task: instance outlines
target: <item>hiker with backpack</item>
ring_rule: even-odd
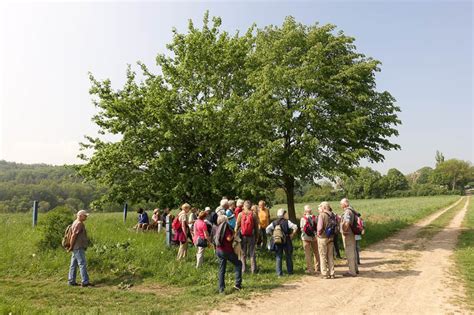
[[[88,240],[84,222],[85,222],[89,214],[85,210],[81,210],[76,213],[77,218],[70,227],[66,230],[65,240],[62,245],[66,248],[67,252],[72,252],[69,272],[68,277],[68,285],[73,286],[77,286],[76,280],[77,266],[79,269],[82,281],[81,286],[86,287],[91,286],[87,270],[85,251],[88,245]]]
[[[216,247],[216,254],[219,263],[218,276],[218,287],[219,293],[224,293],[225,287],[225,276],[227,261],[229,261],[234,265],[235,275],[235,284],[233,288],[236,290],[242,290],[242,263],[234,252],[232,245],[234,234],[228,223],[228,219],[226,215],[219,215],[217,221],[218,225],[215,233],[213,236],[213,240]]]
[[[228,204],[228,208],[225,213],[228,218],[228,222],[230,226],[234,231],[236,223],[236,218],[234,213],[235,207],[235,201],[233,200],[229,200]]]
[[[292,239],[296,234],[298,229],[297,225],[288,220],[285,216],[287,211],[283,209],[279,209],[277,212],[277,219],[270,223],[266,229],[266,233],[272,236],[271,241],[271,250],[275,251],[276,257],[276,272],[278,276],[283,276],[282,267],[282,258],[283,252],[285,253],[287,272],[289,275],[293,274],[293,263],[292,256],[293,250]]]
[[[318,250],[318,241],[316,237],[317,217],[312,214],[312,208],[308,205],[304,205],[304,214],[300,221],[301,236],[305,255],[306,265],[306,273],[312,275],[320,272],[320,258]]]
[[[259,218],[259,237],[258,244],[261,250],[267,247],[267,237],[265,229],[269,225],[270,221],[270,214],[269,210],[266,206],[266,204],[264,200],[260,200],[258,204],[257,214]]]
[[[256,255],[255,252],[256,241],[258,238],[259,228],[259,222],[257,214],[251,210],[251,202],[248,200],[246,200],[243,205],[243,210],[238,216],[236,225],[235,234],[239,233],[241,240],[241,252],[242,268],[242,272],[246,272],[246,261],[247,257],[250,257],[251,269],[251,273],[256,273],[257,271]]]
[[[317,238],[319,253],[321,264],[321,270],[322,278],[327,279],[335,278],[334,260],[333,251],[334,250],[333,241],[338,229],[338,226],[336,214],[333,212],[328,202],[322,202],[319,206],[320,213],[318,217],[317,232]]]
[[[344,246],[348,264],[349,271],[343,274],[343,276],[350,277],[356,277],[359,272],[358,267],[356,261],[356,248],[355,235],[353,229],[354,225],[357,221],[356,216],[357,212],[351,207],[348,199],[344,197],[340,202],[341,207],[344,211],[341,222],[341,228],[343,239]]]
[[[186,257],[187,253],[188,243],[187,239],[188,235],[188,214],[191,208],[191,207],[187,202],[181,206],[181,211],[174,219],[172,223],[172,228],[174,232],[174,241],[180,244],[176,260],[180,260]]]
[[[196,263],[196,268],[201,267],[204,261],[204,252],[206,248],[210,245],[211,241],[210,236],[207,225],[205,221],[207,214],[205,211],[200,211],[198,217],[198,218],[194,224],[193,242],[197,249],[196,258],[197,262]]]

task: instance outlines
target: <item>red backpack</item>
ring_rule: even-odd
[[[352,231],[354,235],[361,235],[364,229],[364,223],[359,213],[356,212],[351,210],[354,216],[354,218],[352,223],[350,226]]]
[[[241,232],[242,236],[252,236],[253,234],[254,224],[253,213],[249,212],[248,213],[242,212],[241,223]]]
[[[177,230],[181,229],[182,225],[181,227],[181,222],[179,220],[179,216],[176,216],[173,221],[172,224],[172,228],[173,230]]]
[[[316,225],[315,221],[316,221],[313,216],[308,217],[310,218],[305,217],[305,224],[303,228],[304,233],[308,236],[310,237],[314,237],[315,235],[315,225]]]

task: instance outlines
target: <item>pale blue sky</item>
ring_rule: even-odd
[[[426,165],[433,166],[435,150],[440,150],[448,159],[453,157],[473,161],[473,46],[473,2],[412,2],[408,1],[334,2],[193,2],[124,2],[82,3],[7,4],[0,7],[0,159],[27,163],[40,162],[55,164],[77,163],[78,144],[85,134],[95,134],[96,128],[90,120],[95,111],[88,94],[89,84],[87,73],[91,71],[98,79],[109,78],[117,88],[124,82],[126,64],[141,60],[153,69],[157,52],[164,52],[166,43],[170,42],[172,26],[184,33],[189,18],[200,25],[204,11],[209,9],[211,15],[221,16],[224,28],[232,33],[238,30],[244,31],[254,22],[260,27],[270,24],[281,24],[285,16],[292,15],[299,21],[308,24],[316,22],[335,24],[348,35],[354,36],[359,51],[382,61],[382,72],[377,75],[378,89],[392,92],[402,110],[400,115],[403,125],[399,127],[400,135],[395,141],[402,146],[402,150],[386,153],[386,162],[371,166],[383,172],[393,167],[407,173]]]

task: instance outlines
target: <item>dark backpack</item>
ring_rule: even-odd
[[[338,232],[339,228],[336,215],[333,213],[330,214],[325,212],[328,217],[328,224],[325,230],[325,234],[328,238],[329,237],[333,236]]]
[[[315,235],[315,221],[313,216],[309,217],[310,218],[305,217],[305,224],[303,228],[303,232],[308,236],[310,237],[314,237]]]
[[[227,227],[228,229],[228,224],[227,222],[223,222],[218,226],[214,226],[213,229],[212,240],[213,244],[217,247],[221,247],[223,244],[225,234]]]

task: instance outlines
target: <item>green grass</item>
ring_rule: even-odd
[[[465,203],[465,197],[463,200],[453,207],[441,215],[428,225],[425,226],[418,231],[417,236],[419,238],[423,238],[430,239],[436,234],[445,228],[451,221],[460,210],[464,207]]]
[[[463,222],[463,227],[465,228],[461,233],[459,237],[457,247],[455,253],[455,260],[459,271],[464,281],[466,289],[467,302],[470,308],[470,310],[474,312],[474,203],[471,196],[470,204]]]
[[[391,235],[436,211],[451,204],[460,199],[460,196],[431,196],[429,197],[422,197],[400,198],[357,200],[350,200],[351,204],[357,211],[361,213],[366,225],[366,233],[363,237],[361,244],[362,248],[386,238]],[[339,202],[335,201],[330,203],[333,210],[337,213],[341,214],[342,210],[340,209]],[[295,204],[297,215],[302,215],[304,204]],[[277,209],[281,207],[286,208],[286,205],[275,205],[272,210],[272,216],[276,213]],[[314,213],[320,203],[309,203]]]
[[[131,219],[124,226],[121,213],[91,214],[86,224],[93,245],[87,251],[88,267],[90,278],[99,287],[91,288],[71,288],[66,285],[70,255],[63,250],[39,251],[36,244],[41,237],[38,228],[31,228],[31,216],[24,214],[0,214],[0,313],[110,313],[174,313],[182,311],[206,311],[221,302],[234,302],[239,297],[244,297],[253,292],[264,292],[279,286],[283,283],[301,277],[305,268],[304,255],[299,239],[295,241],[294,261],[295,275],[278,279],[275,275],[275,259],[272,253],[258,252],[256,258],[261,272],[256,275],[245,274],[243,283],[245,290],[236,293],[230,289],[233,284],[233,273],[230,265],[226,275],[227,295],[221,296],[217,294],[217,261],[211,249],[206,251],[204,268],[195,270],[195,249],[191,247],[187,261],[175,262],[177,248],[167,248],[164,244],[164,234],[151,233],[135,233],[129,229],[135,222]],[[363,214],[367,222],[367,231],[363,245],[375,242],[429,214],[452,203],[460,197],[453,196],[437,196],[378,200],[362,200],[353,202],[354,207]],[[300,214],[304,205],[297,205]],[[129,289],[125,289],[129,284],[134,285]],[[41,225],[43,216],[38,218]]]

